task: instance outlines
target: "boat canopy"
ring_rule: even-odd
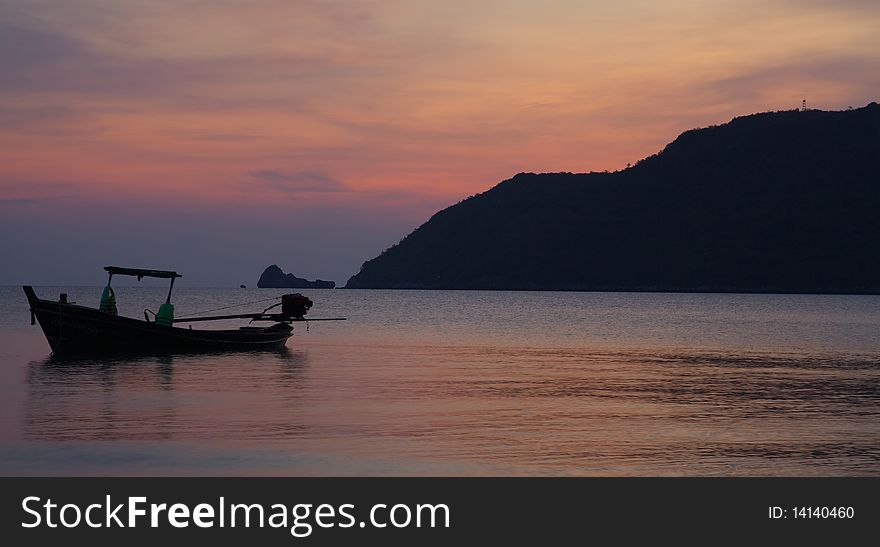
[[[111,275],[121,275],[136,276],[139,280],[145,277],[172,279],[183,276],[174,271],[170,271],[130,268],[125,268],[114,266],[106,266],[104,269]]]

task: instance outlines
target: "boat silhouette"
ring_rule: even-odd
[[[175,318],[171,296],[175,279],[182,276],[174,271],[128,268],[107,266],[108,282],[104,290],[99,308],[92,308],[68,302],[63,292],[57,301],[38,298],[32,286],[23,286],[31,310],[31,324],[39,323],[54,355],[79,354],[154,353],[235,351],[283,346],[293,333],[292,322],[306,321],[305,316],[313,301],[298,293],[279,296],[281,301],[257,313],[197,317]],[[145,308],[143,320],[118,315],[111,282],[114,275],[171,279],[168,295],[157,313]],[[176,327],[175,323],[227,320],[228,319],[248,319],[252,322],[270,322],[270,326],[245,326],[234,329],[199,329]],[[310,321],[343,320],[343,318],[323,318]],[[268,312],[281,305],[280,313]]]

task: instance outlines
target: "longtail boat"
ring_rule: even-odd
[[[92,308],[68,302],[66,293],[62,293],[57,301],[38,298],[32,286],[22,286],[30,306],[31,324],[39,323],[54,354],[158,353],[241,350],[282,347],[293,333],[292,323],[306,320],[304,316],[313,305],[310,299],[298,293],[282,295],[279,302],[257,313],[175,318],[171,296],[175,279],[183,276],[173,271],[106,266],[109,277],[98,308]],[[122,316],[117,313],[115,294],[110,284],[114,275],[170,279],[168,296],[155,313],[145,308],[143,320]],[[247,318],[252,322],[267,322],[273,324],[266,326],[245,326],[235,329],[214,330],[177,327],[174,323],[187,323]],[[344,320],[344,318],[321,318],[308,321]],[[268,313],[279,305],[280,312]]]

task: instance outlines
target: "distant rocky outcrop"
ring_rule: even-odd
[[[522,174],[439,212],[397,244],[365,263],[346,288],[482,289],[836,293],[880,293],[880,105],[872,103],[863,108],[833,112],[813,110],[768,113],[739,117],[724,125],[684,132],[661,152],[623,170],[610,173]]]
[[[306,279],[297,277],[291,273],[285,274],[279,266],[275,265],[271,265],[265,269],[257,283],[257,287],[262,288],[295,288],[299,289],[308,288],[335,288],[336,282],[320,280],[310,281]]]

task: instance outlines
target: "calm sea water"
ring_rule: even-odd
[[[325,290],[302,291],[316,302],[311,317],[347,316],[347,322],[299,324],[284,351],[73,361],[53,360],[39,326],[30,327],[26,301],[20,287],[0,287],[0,470],[1,474],[93,475],[880,475],[880,297],[848,296]],[[174,296],[177,316],[282,294],[284,290],[179,288]],[[120,313],[136,317],[164,301],[164,288],[118,287]],[[40,287],[37,294],[55,299],[62,289],[77,303],[97,305],[100,287]],[[243,307],[240,311],[258,311],[268,303]]]

